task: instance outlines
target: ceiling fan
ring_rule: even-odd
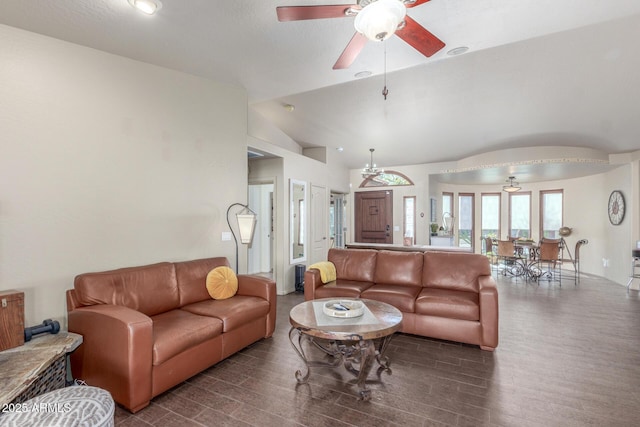
[[[355,16],[354,24],[356,32],[334,65],[332,69],[346,69],[352,64],[368,40],[377,41],[382,41],[395,34],[428,58],[443,48],[446,44],[407,15],[406,8],[411,8],[425,3],[430,0],[357,0],[357,4],[335,5],[293,6],[281,6],[276,8],[279,22],[329,18],[350,17]]]

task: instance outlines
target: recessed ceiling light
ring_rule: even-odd
[[[357,78],[362,78],[366,77],[371,76],[372,72],[370,71],[360,71],[353,76]]]
[[[142,12],[149,15],[152,15],[162,8],[162,4],[160,0],[127,0],[133,7]]]
[[[283,107],[286,111],[291,112],[293,112],[295,110],[295,106],[290,104],[284,104]]]
[[[447,52],[447,55],[453,56],[462,54],[468,51],[470,49],[469,48],[465,46],[461,46],[452,49]]]

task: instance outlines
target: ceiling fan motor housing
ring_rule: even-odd
[[[354,24],[356,31],[366,36],[369,40],[376,41],[384,41],[395,33],[399,26],[401,26],[406,15],[406,6],[399,0],[361,0],[359,4],[363,9],[356,15]]]

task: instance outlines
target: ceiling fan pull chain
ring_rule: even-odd
[[[387,96],[389,92],[386,85],[386,41],[383,41],[384,45],[384,87],[382,91],[382,94],[385,101],[387,98]]]

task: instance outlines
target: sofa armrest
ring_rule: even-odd
[[[275,282],[268,278],[256,275],[250,275],[241,274],[237,275],[238,283],[238,289],[237,294],[247,296],[257,296],[269,301],[275,298]]]
[[[236,276],[238,277],[238,288],[237,295],[254,296],[262,298],[268,301],[269,305],[269,313],[267,316],[267,325],[265,337],[266,338],[271,336],[275,330],[277,302],[276,295],[276,283],[272,280],[261,276],[253,275],[241,275]]]
[[[67,312],[69,312],[73,310],[82,306],[78,299],[75,289],[68,289],[66,292],[66,296]]]
[[[148,405],[152,394],[152,366],[153,324],[151,319],[144,314],[123,306],[102,304],[77,308],[68,313],[68,331],[83,335],[83,343],[71,356],[71,364],[74,377],[85,381],[90,385],[101,387],[110,391],[116,401],[134,412]]]
[[[321,278],[320,271],[314,268],[305,271],[304,278],[304,297],[305,301],[307,301],[315,299],[315,290],[319,287],[323,285]]]
[[[480,321],[482,328],[482,343],[481,348],[491,351],[497,347],[498,343],[499,313],[497,285],[495,279],[490,275],[484,275],[478,277],[479,283],[479,294],[480,316]]]

